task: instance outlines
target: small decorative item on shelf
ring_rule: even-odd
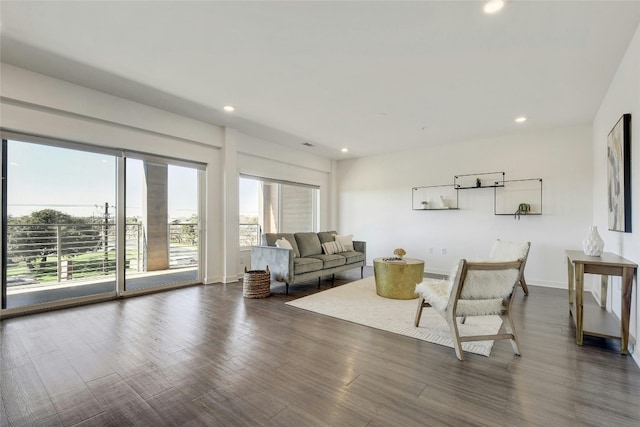
[[[531,208],[529,204],[523,203],[518,204],[518,208],[514,214],[514,219],[516,219],[520,220],[520,216],[523,215],[527,215],[531,210]]]
[[[597,226],[590,226],[588,234],[582,243],[585,255],[598,257],[602,254],[604,247],[604,242],[597,230]]]
[[[476,187],[478,187],[478,188],[482,186],[480,178],[477,178],[476,181]]]
[[[394,255],[395,255],[400,259],[401,259],[406,255],[406,251],[403,249],[401,248],[397,248],[399,249],[394,250]]]
[[[421,203],[422,209],[428,209],[429,205],[429,202],[427,201],[422,201]]]
[[[443,208],[443,209],[448,207],[447,205],[447,201],[445,196],[444,195],[440,195],[440,207]]]

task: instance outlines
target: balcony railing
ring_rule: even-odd
[[[7,224],[7,285],[12,286],[54,281],[58,282],[76,279],[83,279],[116,274],[116,231],[114,223],[98,223],[96,224]],[[198,225],[191,223],[172,223],[168,225],[169,247],[169,268],[177,268],[198,265]],[[145,246],[142,224],[128,222],[126,226],[125,249],[125,270],[130,271],[144,271]]]
[[[240,223],[239,226],[239,237],[240,247],[245,247],[254,246],[260,244],[261,228],[259,224],[244,224]]]

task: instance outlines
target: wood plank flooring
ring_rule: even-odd
[[[285,306],[283,302],[318,291],[314,283],[292,286],[289,297],[284,295],[284,286],[276,286],[270,299],[243,299],[241,282],[193,287],[5,320],[0,323],[1,385],[0,425],[5,426],[381,426],[637,426],[640,422],[640,370],[631,357],[618,354],[619,342],[592,339],[581,347],[576,346],[565,291],[531,286],[529,298],[519,288],[512,313],[521,342],[522,357],[515,356],[508,341],[497,341],[489,358],[465,352],[465,362],[458,361],[452,349]],[[359,271],[342,274],[336,285],[359,278]],[[323,280],[321,291],[331,284]]]

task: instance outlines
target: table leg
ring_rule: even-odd
[[[568,279],[568,289],[569,303],[571,306],[574,302],[574,268],[572,263],[570,259],[567,257]]]
[[[575,266],[575,285],[576,287],[575,292],[576,302],[575,307],[576,319],[576,341],[577,345],[583,345],[583,298],[584,276],[584,264],[578,263]]]
[[[632,290],[634,268],[625,267],[623,268],[622,285],[621,317],[621,354],[628,354],[628,346],[629,326]]]
[[[608,280],[609,276],[607,275],[601,275],[601,280],[600,301],[600,305],[602,308],[606,308],[607,295],[608,291]]]

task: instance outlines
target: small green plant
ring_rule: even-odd
[[[529,204],[523,203],[518,204],[518,208],[514,214],[514,219],[516,219],[520,220],[520,216],[522,215],[526,215],[531,212],[531,207]]]

